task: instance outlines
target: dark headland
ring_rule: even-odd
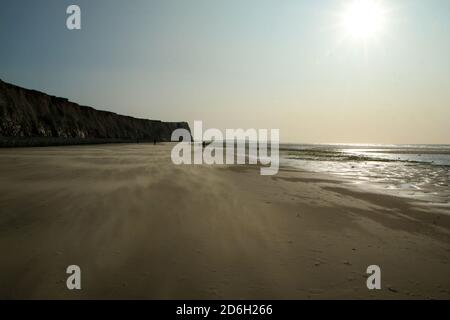
[[[119,115],[111,112],[97,110],[87,106],[81,106],[66,99],[27,89],[0,81],[0,147],[46,146],[59,145],[141,142],[166,142],[171,140],[171,135],[174,130],[180,128],[190,129],[187,122],[164,122],[156,120],[137,119],[132,117]]]

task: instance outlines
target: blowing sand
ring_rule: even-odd
[[[259,176],[259,168],[241,167],[173,166],[170,159],[170,144],[160,145],[114,145],[0,150],[0,298],[117,299],[329,299],[371,298],[386,299],[450,298],[450,214],[448,210],[389,196],[373,194],[350,188],[346,184],[331,177],[284,169],[275,177]],[[69,291],[66,287],[66,267],[75,264],[82,268],[82,291]],[[382,269],[382,291],[369,291],[366,286],[366,267],[376,264]]]

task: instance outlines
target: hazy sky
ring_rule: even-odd
[[[333,0],[312,1],[290,0],[181,0],[177,1],[123,0],[28,0],[2,0],[0,8],[0,78],[4,81],[66,97],[78,103],[137,117],[175,121],[203,120],[207,127],[228,128],[280,128],[283,142],[361,142],[384,143],[450,143],[450,0],[385,0],[380,3],[385,12],[383,30],[369,39],[347,38],[338,23],[349,1]],[[78,4],[82,11],[82,31],[66,30],[66,9],[69,4]]]

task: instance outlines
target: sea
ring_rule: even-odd
[[[325,173],[338,177],[349,183],[378,192],[425,201],[439,205],[448,206],[450,202],[450,145],[391,145],[369,144],[281,144],[280,149],[280,165],[310,172]]]

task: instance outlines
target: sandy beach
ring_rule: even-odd
[[[450,299],[450,213],[448,209],[402,198],[365,192],[351,187],[332,176],[282,168],[277,176],[260,176],[258,167],[174,166],[170,158],[171,144],[113,145],[60,147],[0,150],[0,251],[2,255],[0,266],[0,299],[306,299]],[[75,264],[82,268],[82,291],[69,291],[66,287],[66,267]],[[366,268],[370,265],[380,265],[382,272],[382,291],[369,291],[366,286]]]

